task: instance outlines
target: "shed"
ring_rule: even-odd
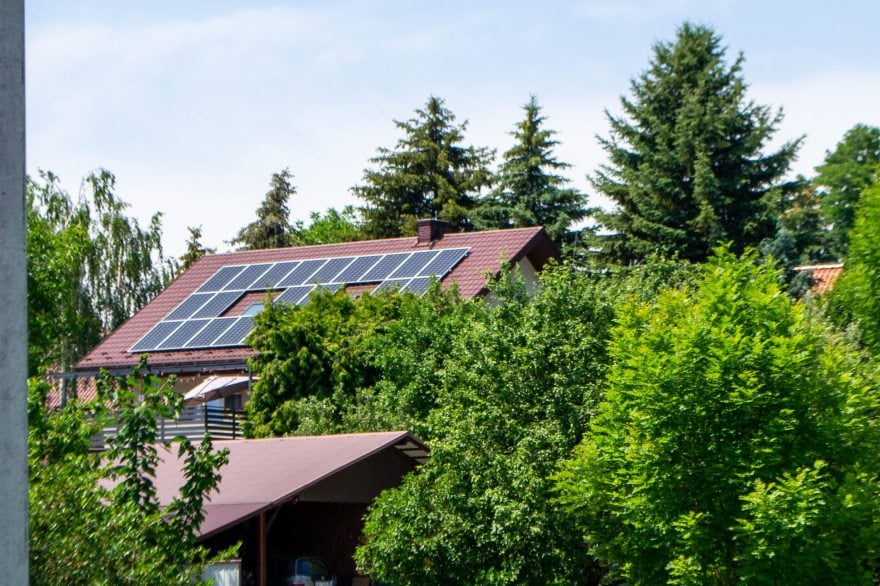
[[[290,560],[302,555],[319,555],[327,560],[341,585],[350,583],[355,573],[352,556],[360,538],[365,511],[382,490],[398,485],[405,475],[428,458],[427,448],[416,438],[406,431],[225,441],[217,446],[229,449],[229,463],[221,469],[222,480],[203,508],[205,518],[199,529],[200,541],[217,551],[241,541],[242,584],[277,584]],[[181,464],[174,451],[161,451],[162,459],[156,469],[155,484],[160,501],[168,505],[183,483]]]

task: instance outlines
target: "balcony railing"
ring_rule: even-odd
[[[185,408],[177,419],[158,418],[158,442],[170,441],[176,437],[182,436],[192,440],[200,440],[207,432],[215,440],[239,439],[243,437],[243,427],[246,420],[245,413],[241,411],[225,409],[206,405],[200,405],[192,407]],[[105,438],[114,436],[118,428],[114,425],[108,425],[101,432],[92,438],[91,444],[92,450],[103,450],[105,446]]]

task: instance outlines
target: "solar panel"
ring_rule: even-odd
[[[271,265],[269,264],[258,264],[256,265],[249,265],[236,277],[229,282],[222,290],[247,290],[251,284],[267,271]]]
[[[411,253],[397,253],[386,255],[373,267],[363,276],[361,282],[368,282],[381,281],[387,278]]]
[[[403,290],[405,292],[411,292],[417,295],[422,295],[427,291],[431,283],[432,277],[416,277],[409,281]]]
[[[297,286],[289,288],[275,299],[275,303],[299,304],[308,300],[308,295],[315,286],[309,285],[305,286]]]
[[[249,292],[284,289],[274,302],[302,305],[308,303],[312,290],[337,291],[349,284],[380,282],[373,292],[395,289],[421,295],[429,288],[432,277],[441,280],[468,254],[468,248],[458,248],[373,255],[315,259],[246,265],[233,265],[221,267],[195,292],[177,306],[158,324],[132,346],[130,352],[237,346],[243,345],[244,339],[253,327],[253,317],[262,307],[261,303],[253,303],[242,316],[219,317]]]
[[[284,277],[295,267],[300,263],[296,261],[277,263],[262,275],[257,278],[248,288],[248,290],[262,290],[275,288],[278,282]]]
[[[413,277],[419,274],[423,268],[431,262],[437,255],[437,251],[414,252],[411,257],[401,264],[390,276],[392,278],[400,278]]]
[[[156,349],[164,350],[169,349],[180,349],[184,347],[184,344],[211,321],[208,319],[197,319],[183,322],[177,329],[156,347]]]
[[[314,260],[308,260],[304,261],[279,282],[276,286],[280,288],[285,287],[301,285],[307,282],[313,282],[310,280],[307,281],[317,269],[327,261],[327,259],[316,259]]]
[[[214,295],[211,293],[195,293],[186,299],[164,319],[169,320],[186,319],[190,317],[206,302]]]
[[[219,316],[235,303],[240,297],[244,295],[244,291],[223,291],[216,294],[196,312],[191,316],[194,318],[206,318]]]
[[[182,321],[162,321],[153,328],[134,345],[129,352],[143,352],[156,349],[163,340],[183,323]]]
[[[335,280],[341,283],[358,283],[363,282],[361,277],[381,259],[383,255],[373,255],[357,258],[337,276]]]
[[[380,283],[372,293],[376,293],[381,291],[398,290],[402,290],[404,286],[408,283],[409,279],[388,279]]]
[[[307,280],[308,283],[328,283],[338,281],[334,278],[353,261],[354,257],[343,257],[330,259]]]
[[[210,323],[201,330],[184,344],[184,348],[189,348],[210,347],[215,340],[239,318],[235,317],[224,317],[210,320]]]
[[[196,291],[199,292],[209,292],[222,290],[226,284],[238,275],[244,268],[244,266],[225,266],[220,269]]]
[[[215,340],[212,346],[238,346],[243,345],[244,339],[253,328],[253,318],[250,316],[240,316],[237,321]]]
[[[425,266],[419,274],[422,276],[435,276],[441,279],[456,265],[466,256],[468,249],[457,248],[459,249],[451,249],[441,250],[435,258]]]
[[[335,293],[345,285],[342,283],[332,283],[330,284],[319,284],[315,286],[315,290],[325,291],[329,291],[331,293]]]

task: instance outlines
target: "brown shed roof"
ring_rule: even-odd
[[[217,488],[203,508],[205,518],[199,530],[201,536],[207,536],[295,498],[308,488],[383,450],[393,449],[416,463],[424,461],[424,446],[407,431],[225,441],[216,443],[215,448],[229,448],[229,463],[220,470],[222,478]],[[167,506],[177,494],[184,481],[180,462],[175,451],[160,450],[161,461],[156,468],[155,485],[160,502]]]
[[[502,262],[516,262],[526,256],[539,270],[549,258],[557,257],[556,249],[541,227],[465,233],[450,233],[431,243],[419,242],[416,237],[366,241],[341,244],[237,252],[205,256],[173,282],[160,294],[80,360],[74,370],[83,374],[92,373],[101,368],[124,371],[137,363],[140,355],[128,351],[131,347],[220,268],[227,265],[250,264],[334,257],[382,254],[430,249],[469,248],[469,253],[442,281],[444,287],[455,281],[463,298],[469,298],[485,292],[486,273],[498,274]],[[246,347],[162,351],[151,353],[150,366],[161,372],[206,372],[242,369],[254,350]]]

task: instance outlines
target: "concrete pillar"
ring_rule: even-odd
[[[24,26],[24,0],[1,0],[0,5],[0,575],[2,583],[12,586],[28,584],[27,453],[26,387],[27,365],[27,309],[24,192],[25,160]]]

